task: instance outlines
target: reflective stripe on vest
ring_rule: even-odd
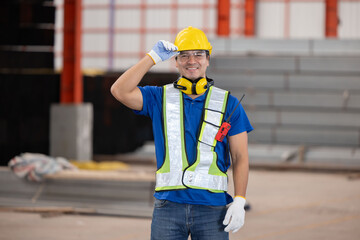
[[[164,190],[183,189],[187,188],[182,183],[182,178],[183,172],[188,165],[185,148],[184,134],[183,109],[183,98],[181,92],[173,87],[172,85],[165,85],[163,91],[163,122],[164,130],[165,152],[165,157],[164,162],[160,169],[156,173],[156,191]]]
[[[204,107],[204,115],[200,126],[201,128],[198,140],[196,161],[189,167],[185,149],[184,128],[183,98],[181,92],[170,84],[164,87],[163,105],[164,127],[165,149],[165,158],[163,164],[156,174],[156,191],[182,189],[188,187],[192,188],[205,189],[217,192],[218,191],[227,191],[227,174],[221,171],[217,165],[217,155],[214,150],[216,143],[215,136],[223,120],[228,97],[228,92],[213,86],[209,88]]]

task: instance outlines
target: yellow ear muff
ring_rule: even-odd
[[[207,89],[209,87],[213,85],[214,83],[214,81],[212,79],[200,78],[196,80],[193,82],[188,79],[184,77],[181,77],[181,78],[174,82],[174,87],[181,90],[183,92],[188,95],[192,94],[196,94],[196,95],[204,93]]]
[[[192,87],[193,83],[187,79],[185,78],[181,78],[177,81],[177,85],[179,85],[184,88],[181,89],[181,91],[188,95],[192,94]]]
[[[201,94],[205,92],[207,88],[208,83],[206,79],[207,78],[202,78],[196,82],[195,91],[196,89],[196,94]]]

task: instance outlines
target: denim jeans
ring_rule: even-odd
[[[210,206],[186,204],[181,204],[164,200],[155,199],[153,217],[151,227],[151,240],[187,240],[190,234],[192,240],[229,240],[229,234],[223,230],[225,226],[222,223],[227,210],[226,206]]]

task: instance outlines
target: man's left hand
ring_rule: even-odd
[[[228,232],[232,231],[234,233],[238,231],[244,224],[245,218],[245,211],[244,207],[246,202],[245,198],[237,196],[238,197],[235,197],[233,202],[228,209],[224,219],[223,224],[228,226],[224,229],[227,233]]]

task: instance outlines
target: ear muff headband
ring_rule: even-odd
[[[184,77],[180,77],[177,81],[174,82],[174,87],[181,90],[183,92],[188,95],[193,94],[197,95],[200,94],[204,93],[206,90],[208,88],[214,84],[214,81],[211,79],[201,78],[197,79],[194,81],[193,82],[188,79]]]

